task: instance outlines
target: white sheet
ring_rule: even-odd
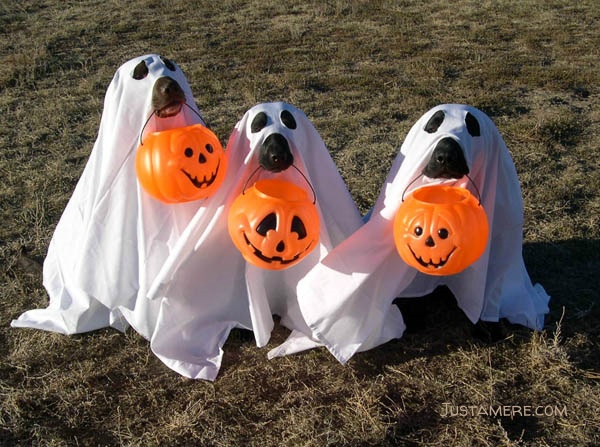
[[[465,105],[448,104],[435,107],[422,116],[410,130],[393,165],[368,222],[332,251],[299,282],[298,297],[301,312],[312,331],[313,338],[323,343],[339,361],[346,362],[355,352],[368,349],[402,335],[405,328],[400,312],[392,302],[398,296],[413,297],[425,295],[441,284],[446,284],[456,296],[458,304],[471,321],[498,321],[501,317],[536,330],[542,328],[549,298],[540,284],[532,285],[522,258],[523,203],[517,173],[504,141],[490,118],[479,110]],[[459,180],[436,180],[420,176],[437,143],[444,137],[453,138],[462,146],[472,179],[477,186],[490,224],[490,241],[482,257],[460,274],[438,277],[423,274],[404,263],[396,251],[393,240],[392,220],[402,201],[402,195],[427,184],[444,183],[468,188],[476,194],[466,177]],[[424,127],[434,113],[440,110],[445,111],[445,119],[435,133],[424,132]],[[481,135],[472,137],[466,129],[465,119],[468,112],[479,121]]]
[[[124,331],[129,324],[148,339],[152,336],[158,314],[158,304],[145,299],[148,281],[155,276],[180,234],[202,203],[198,201],[181,204],[167,205],[152,198],[139,187],[135,172],[135,153],[144,124],[152,113],[151,99],[154,82],[160,77],[169,76],[178,82],[185,93],[187,104],[178,115],[168,118],[152,117],[145,128],[145,133],[200,123],[204,124],[194,101],[190,87],[180,68],[175,64],[166,64],[159,55],[149,54],[129,60],[117,70],[107,90],[98,135],[85,168],[56,228],[49,246],[43,269],[43,282],[50,299],[48,308],[29,310],[12,322],[12,327],[29,327],[69,334],[84,332],[110,326]],[[143,61],[147,64],[148,73],[142,80],[132,78],[134,68]]]
[[[161,270],[149,293],[149,298],[161,303],[158,323],[152,339],[152,350],[168,365],[185,376],[214,380],[219,370],[223,353],[222,347],[231,329],[237,326],[253,330],[258,347],[266,345],[274,325],[272,315],[279,314],[281,323],[293,331],[288,340],[268,355],[280,355],[314,347],[319,344],[305,335],[310,333],[300,312],[296,297],[296,283],[336,245],[361,225],[360,215],[319,134],[303,112],[286,103],[266,103],[257,105],[246,112],[233,131],[227,145],[228,171],[222,187],[211,202],[199,209]],[[266,270],[246,263],[231,241],[227,227],[228,210],[232,202],[241,192],[246,182],[258,166],[258,153],[263,141],[276,131],[288,140],[294,159],[294,164],[309,180],[315,189],[320,220],[320,244],[298,264],[281,271]],[[274,177],[293,182],[302,188],[308,188],[306,182],[295,169],[289,168],[283,172],[274,174],[261,169],[253,176],[249,184],[260,178]],[[251,132],[251,122],[260,111],[268,115],[268,125],[258,132]],[[292,113],[297,125],[295,129],[288,129],[280,117],[283,110]]]

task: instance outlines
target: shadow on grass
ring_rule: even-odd
[[[401,339],[393,340],[372,350],[357,354],[351,359],[351,364],[358,374],[366,378],[384,374],[387,367],[406,363],[416,358],[431,358],[444,355],[450,352],[460,349],[468,350],[473,343],[492,343],[497,341],[498,336],[491,337],[487,325],[473,325],[458,306],[454,297],[447,287],[440,287],[430,294],[419,298],[398,298],[394,302],[401,310],[407,329]],[[503,321],[497,327],[493,327],[492,331],[503,331],[505,325]]]
[[[600,362],[600,240],[569,240],[550,243],[529,243],[524,245],[523,253],[527,268],[533,283],[541,283],[551,297],[549,305],[550,311],[546,318],[544,330],[554,335],[558,327],[561,335],[568,338],[582,333],[592,341],[597,341],[596,348],[573,346],[571,351],[575,364],[586,369],[599,368]],[[440,287],[426,297],[397,299],[393,302],[399,306],[407,325],[407,330],[401,339],[392,341],[370,351],[357,354],[352,360],[352,366],[361,374],[373,377],[384,372],[386,366],[404,363],[416,357],[431,357],[443,355],[459,349],[469,349],[472,344],[502,343],[507,337],[528,340],[533,332],[526,328],[502,320],[497,324],[481,323],[473,325],[459,308],[453,295],[446,287]]]
[[[554,388],[563,386],[563,381],[573,373],[585,382],[588,372],[594,377],[600,366],[600,306],[598,288],[600,268],[600,242],[596,240],[571,240],[552,243],[525,244],[524,258],[533,282],[540,282],[551,296],[550,309],[541,338],[529,329],[503,321],[495,325],[473,325],[458,307],[450,291],[443,286],[427,297],[395,300],[407,322],[408,330],[402,338],[354,356],[349,364],[359,378],[369,384],[377,380],[390,381],[386,388],[386,400],[396,404],[388,414],[390,424],[383,445],[422,445],[422,437],[462,423],[479,424],[495,439],[494,428],[500,426],[508,438],[528,442],[544,436],[555,418],[539,418],[520,416],[495,418],[490,416],[479,419],[443,418],[439,411],[444,401],[467,402],[469,397],[449,394],[461,380],[461,372],[448,373],[451,368],[470,368],[476,372],[488,368],[483,351],[490,355],[490,371],[494,371],[493,395],[498,401],[516,404],[545,403],[546,391],[540,394],[539,387],[546,387],[551,396]],[[536,373],[536,352],[543,352],[541,364],[548,368],[542,386]],[[502,380],[511,384],[522,372],[524,383],[505,389]],[[475,353],[466,363],[463,357],[452,355],[460,351]],[[564,369],[559,358],[562,351],[572,368]],[[485,382],[475,376],[471,385],[473,389]],[[420,382],[433,386],[430,390],[418,388]],[[566,395],[560,402],[573,408]],[[470,363],[478,360],[481,364]]]
[[[550,306],[550,314],[546,321],[547,325],[559,321],[562,315],[562,308],[565,307],[565,316],[568,318],[579,317],[582,321],[585,314],[590,314],[597,321],[600,316],[598,307],[600,298],[600,240],[591,240],[575,239],[573,240],[525,244],[523,251],[524,259],[533,282],[540,282],[551,297]]]
[[[594,345],[570,346],[569,351],[576,365],[586,369],[600,368],[600,304],[599,300],[600,240],[570,240],[551,243],[526,243],[523,250],[525,262],[533,283],[541,283],[551,298],[544,328],[552,337],[560,326],[560,335],[568,338],[582,333],[592,341],[599,341]],[[356,354],[349,362],[350,367],[363,379],[372,378],[385,373],[387,367],[406,363],[413,359],[422,357],[431,358],[460,350],[471,350],[474,345],[503,344],[509,337],[513,342],[524,343],[530,341],[533,331],[502,319],[498,324],[480,322],[474,326],[459,308],[453,295],[446,287],[441,287],[425,297],[396,299],[394,303],[399,306],[408,328],[402,339],[394,340],[369,351]],[[232,368],[240,361],[240,350],[254,347],[254,339],[251,331],[233,330],[227,342],[222,367],[226,370]],[[277,323],[270,343],[275,346],[284,341],[288,331]]]

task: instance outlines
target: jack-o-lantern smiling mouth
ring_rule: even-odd
[[[199,189],[207,187],[211,185],[215,180],[219,171],[220,163],[219,159],[217,166],[212,174],[208,179],[204,176],[202,180],[199,180],[197,176],[193,176],[183,169],[180,170],[187,176],[190,181],[195,187]]]
[[[284,259],[278,256],[270,257],[265,255],[255,246],[251,243],[245,233],[243,234],[246,244],[254,250],[254,255],[264,262],[270,263],[274,262],[278,262],[283,265],[291,264],[297,261],[305,252],[309,251],[313,243],[312,241],[303,251],[297,254],[291,259]]]
[[[417,256],[410,246],[411,245],[407,245],[411,253],[417,262],[424,267],[429,268],[433,267],[435,269],[443,267],[447,263],[451,256],[453,254],[457,247],[454,247],[446,257],[445,259],[440,259],[439,263],[435,263],[430,258],[429,262],[424,261],[421,256]]]

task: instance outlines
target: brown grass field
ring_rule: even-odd
[[[279,1],[91,0],[4,0],[0,8],[0,331],[0,446],[540,446],[598,446],[600,439],[600,3],[596,0],[449,1],[306,1],[286,6]],[[236,330],[229,338],[221,374],[214,383],[184,379],[163,365],[150,351],[149,343],[133,331],[123,334],[111,329],[70,336],[8,326],[23,311],[48,304],[40,268],[55,226],[78,180],[96,137],[105,92],[115,70],[127,59],[154,51],[175,60],[185,72],[200,108],[223,143],[245,111],[257,103],[284,100],[305,111],[320,133],[363,213],[372,205],[408,128],[432,106],[450,101],[477,106],[493,118],[510,149],[520,177],[525,202],[524,257],[533,282],[540,282],[552,297],[545,328],[540,333],[505,325],[506,338],[492,343],[473,337],[466,317],[449,300],[430,300],[425,329],[356,356],[343,367],[323,348],[269,362],[265,353],[285,339],[287,330],[278,326],[267,349],[257,349],[250,334]],[[545,416],[465,414],[467,407],[487,408],[491,405],[544,408]],[[463,408],[463,415],[446,416],[448,406]]]

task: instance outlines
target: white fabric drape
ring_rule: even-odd
[[[282,324],[293,331],[284,344],[271,352],[268,356],[283,355],[317,346],[317,342],[306,336],[310,332],[301,314],[296,297],[296,285],[305,274],[336,245],[361,225],[360,215],[319,134],[303,112],[288,104],[279,102],[259,104],[248,110],[235,127],[227,143],[228,170],[224,183],[211,201],[198,210],[160,271],[149,292],[149,299],[161,303],[159,319],[151,343],[152,349],[167,365],[187,376],[213,380],[217,375],[223,354],[222,347],[231,329],[241,327],[253,330],[258,347],[266,345],[274,325],[272,314],[280,315]],[[260,178],[277,178],[290,181],[312,193],[303,177],[292,167],[280,173],[270,173],[260,168],[257,172],[259,151],[264,140],[273,133],[279,133],[288,141],[296,166],[314,187],[320,219],[320,244],[297,264],[282,271],[265,270],[247,263],[234,246],[227,229],[228,212],[233,201],[242,191],[249,179],[248,186]],[[251,131],[252,120],[261,112],[268,116],[267,126],[256,132]],[[295,128],[287,128],[281,118],[283,111],[291,113],[297,123]]]
[[[540,284],[531,283],[522,258],[523,203],[516,170],[501,135],[489,117],[473,107],[454,104],[436,106],[422,116],[410,130],[395,160],[368,222],[332,251],[299,282],[298,297],[301,311],[315,339],[323,343],[339,361],[345,362],[357,351],[369,349],[393,338],[401,337],[405,328],[400,312],[392,302],[395,297],[418,297],[433,291],[437,285],[446,284],[457,298],[458,304],[471,321],[497,321],[501,318],[535,329],[542,328],[549,298]],[[420,176],[437,143],[446,136],[455,139],[463,149],[473,182],[477,185],[490,225],[490,239],[485,252],[478,261],[459,274],[443,277],[425,275],[404,263],[396,251],[393,239],[393,219],[402,201],[402,196],[421,186],[442,182],[471,189],[476,194],[468,180],[438,180]],[[438,110],[444,111],[445,117],[437,132],[427,133],[423,127]],[[467,112],[476,117],[480,127],[480,136],[471,137],[464,123]]]
[[[48,308],[29,310],[12,322],[12,327],[29,327],[69,334],[84,332],[111,326],[123,331],[129,324],[148,339],[152,336],[160,307],[146,298],[149,282],[158,272],[180,234],[201,205],[202,201],[168,205],[153,199],[140,188],[135,174],[135,155],[144,125],[153,112],[151,101],[154,82],[167,75],[178,82],[185,94],[187,104],[177,116],[166,118],[151,117],[144,130],[144,134],[203,122],[186,78],[177,64],[166,64],[159,55],[149,54],[129,60],[117,70],[106,92],[99,131],[88,161],[72,195],[57,225],[49,246],[43,269],[43,282],[50,299]],[[133,79],[134,68],[144,61],[149,71],[143,79]]]

